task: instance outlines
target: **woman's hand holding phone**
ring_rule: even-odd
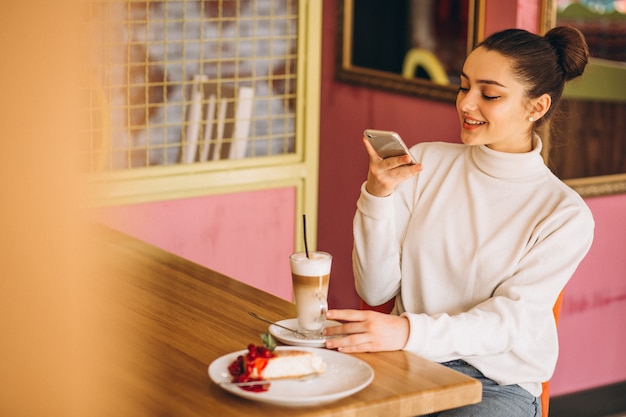
[[[366,185],[366,190],[371,194],[375,196],[382,197],[390,195],[401,182],[415,175],[422,170],[422,165],[418,163],[413,163],[411,155],[405,155],[389,157],[384,159],[380,157],[366,136],[364,136],[363,141],[370,158],[369,170]]]

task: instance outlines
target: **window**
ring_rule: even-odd
[[[86,182],[92,197],[89,204],[95,206],[126,204],[292,186],[296,191],[296,223],[304,212],[314,224],[317,213],[317,196],[322,3],[316,0],[89,0],[85,21],[89,36],[85,36],[84,63],[89,66],[90,80],[85,89],[85,107],[89,121],[79,155]]]
[[[89,24],[92,35],[88,46],[91,80],[93,123],[89,128],[90,146],[85,152],[85,169],[90,172],[115,170],[290,154],[295,151],[296,118],[295,113],[298,41],[298,3],[294,0],[219,0],[117,1],[91,1]]]

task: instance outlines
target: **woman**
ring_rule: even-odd
[[[348,336],[327,340],[326,347],[344,352],[407,350],[480,379],[483,383],[483,400],[480,404],[437,414],[441,416],[541,416],[541,382],[551,378],[558,354],[557,333],[552,311],[556,299],[591,246],[594,225],[592,215],[582,199],[548,170],[541,157],[542,142],[534,130],[548,119],[560,98],[565,82],[582,75],[588,59],[587,46],[581,33],[570,27],[556,27],[542,37],[523,30],[510,29],[492,35],[474,49],[464,63],[456,105],[461,123],[461,144],[441,143],[420,143],[410,150],[421,164],[409,166],[407,156],[380,160],[371,146],[364,140],[370,159],[368,178],[362,187],[354,222],[353,264],[357,291],[369,305],[379,305],[395,297],[393,314],[352,310],[330,310],[327,318],[346,322],[341,326],[325,329],[327,335],[344,334]]]

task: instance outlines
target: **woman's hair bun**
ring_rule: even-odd
[[[583,74],[589,58],[589,50],[583,34],[576,28],[569,26],[559,26],[553,28],[546,33],[544,37],[552,46],[556,50],[559,62],[564,72],[565,81],[568,81]]]

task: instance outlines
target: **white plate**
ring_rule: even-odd
[[[325,347],[324,341],[327,339],[322,337],[318,339],[304,339],[290,331],[272,324],[269,327],[269,331],[272,336],[284,344],[295,346],[312,347]],[[297,329],[298,325],[297,317],[292,319],[287,319],[276,322],[276,323],[291,329]],[[339,322],[331,320],[325,320],[324,327],[340,325]]]
[[[208,369],[208,373],[213,382],[217,384],[225,390],[238,396],[252,400],[287,406],[302,406],[317,405],[334,401],[351,395],[367,387],[373,379],[374,371],[367,363],[353,356],[331,350],[288,347],[277,347],[276,350],[309,350],[322,357],[326,365],[325,372],[320,376],[302,381],[284,380],[271,381],[269,390],[264,392],[252,392],[244,390],[239,387],[223,384],[231,381],[231,377],[228,371],[228,366],[240,355],[247,354],[247,349],[222,356],[211,363]]]

